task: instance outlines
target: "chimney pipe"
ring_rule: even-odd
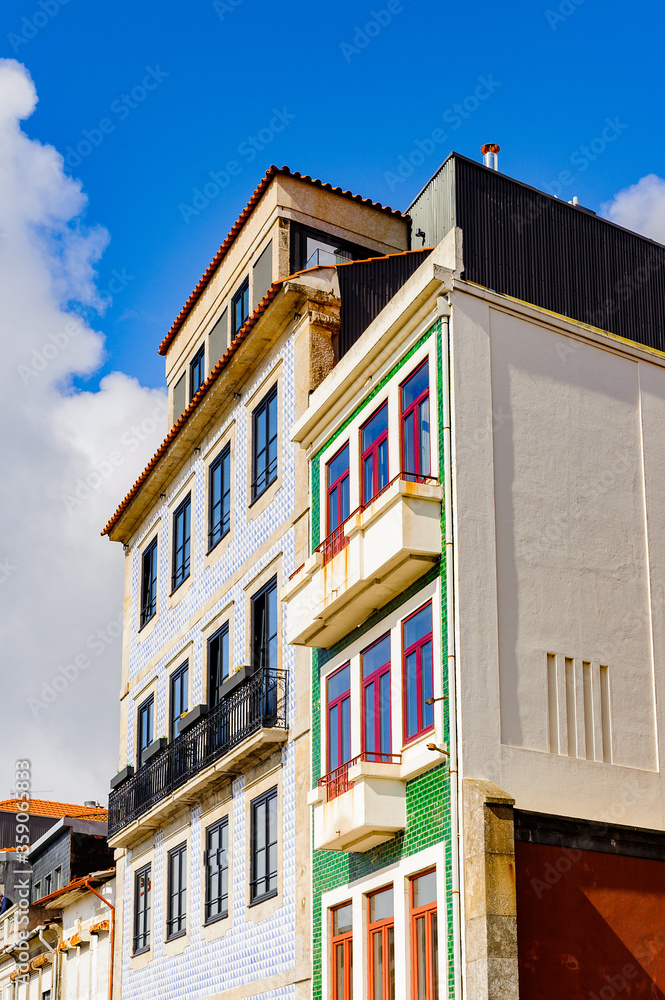
[[[498,171],[498,154],[500,150],[499,144],[489,143],[483,145],[481,148],[481,152],[483,156],[483,164],[493,170]]]

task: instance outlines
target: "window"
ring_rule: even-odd
[[[157,600],[157,538],[155,538],[145,550],[142,556],[141,591],[140,624],[140,629],[155,615]]]
[[[150,920],[151,898],[151,865],[146,865],[135,873],[134,888],[134,914],[133,953],[136,954],[148,950],[150,946]]]
[[[205,923],[228,916],[228,879],[229,875],[228,856],[228,817],[224,817],[222,820],[207,828],[206,835],[206,882]]]
[[[57,890],[61,888],[62,884],[62,866],[55,867],[54,878],[54,889]]]
[[[369,1000],[395,1000],[395,972],[393,887],[391,886],[369,896],[368,901],[369,967]]]
[[[277,789],[276,787],[251,802],[251,855],[250,902],[255,903],[275,895],[277,891]]]
[[[330,534],[342,524],[349,515],[349,447],[348,443],[327,463],[327,495],[328,499],[327,514],[327,533]]]
[[[373,761],[390,762],[391,747],[391,722],[390,669],[391,656],[390,635],[386,635],[361,653],[363,704],[363,750],[369,752]]]
[[[386,403],[364,424],[361,430],[362,501],[365,505],[381,490],[388,485],[388,407]]]
[[[327,766],[329,774],[349,761],[351,757],[350,673],[350,665],[348,663],[327,678]],[[347,790],[346,771],[328,785],[328,795],[330,799]]]
[[[191,401],[205,380],[205,345],[202,345],[191,360],[189,368],[190,372],[190,401]]]
[[[277,420],[277,386],[275,385],[254,410],[252,418],[253,430],[252,476],[251,493],[251,502],[255,501],[277,477],[277,437],[278,433]]]
[[[403,679],[405,704],[404,717],[404,737],[407,741],[432,728],[434,724],[433,706],[426,703],[433,696],[432,621],[432,605],[428,604],[403,622]]]
[[[431,472],[430,451],[429,390],[429,373],[428,362],[426,361],[402,384],[401,391],[402,425],[402,472],[415,476],[429,476]]]
[[[169,737],[172,742],[180,733],[181,714],[188,712],[188,663],[186,662],[171,675],[170,686],[170,728]]]
[[[36,900],[41,898],[41,881],[36,881],[34,888],[34,899]]]
[[[44,896],[50,895],[52,891],[52,873],[48,873],[44,878]]]
[[[232,299],[232,339],[237,335],[247,319],[249,314],[249,278],[246,278]]]
[[[212,550],[230,529],[231,477],[230,442],[211,464],[209,472],[209,514],[208,537],[208,551]]]
[[[184,843],[168,852],[167,861],[168,868],[167,907],[167,940],[184,934],[186,930],[186,910],[187,874],[186,870],[187,848]]]
[[[173,550],[172,573],[172,591],[176,590],[190,575],[191,512],[191,493],[178,507],[173,516]]]
[[[277,614],[277,578],[273,577],[271,581],[252,597],[252,664],[255,670],[264,668],[273,669],[277,667],[277,635],[278,631]]]
[[[137,755],[137,766],[141,767],[145,750],[150,746],[153,741],[154,703],[154,695],[152,695],[138,708],[137,731],[138,738]]]
[[[438,1000],[438,955],[437,934],[436,871],[431,871],[411,879],[411,946],[412,994],[415,1000]]]
[[[352,1000],[353,994],[353,952],[352,929],[352,903],[348,902],[332,910],[332,946],[331,950],[332,964],[332,994],[333,1000]]]
[[[209,676],[208,697],[209,707],[214,708],[221,702],[221,686],[228,677],[230,668],[229,651],[229,626],[226,622],[208,641],[208,666]]]
[[[51,1000],[51,991],[50,989],[42,992],[41,996],[43,1000]]]

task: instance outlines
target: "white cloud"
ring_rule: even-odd
[[[654,174],[649,174],[634,184],[620,191],[608,202],[601,206],[602,215],[617,224],[648,237],[665,245],[665,180]]]
[[[89,306],[101,305],[95,283],[95,265],[109,240],[106,230],[85,226],[86,199],[79,183],[64,174],[62,156],[53,148],[31,139],[21,130],[20,121],[32,114],[38,98],[27,70],[14,60],[0,60],[0,339],[3,361],[0,371],[0,409],[4,434],[0,483],[0,636],[3,696],[0,798],[12,790],[15,759],[32,760],[35,795],[76,802],[104,797],[118,761],[118,709],[122,644],[117,623],[121,614],[124,558],[121,546],[100,537],[100,530],[167,431],[163,391],[144,389],[136,380],[117,372],[103,378],[98,392],[73,391],[72,377],[95,372],[104,355],[104,337],[88,323]]]

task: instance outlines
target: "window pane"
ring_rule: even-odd
[[[383,993],[383,933],[381,931],[371,934],[372,962],[372,981],[371,988],[372,1000],[384,1000]]]
[[[364,748],[369,751],[376,750],[375,706],[375,683],[369,683],[364,689]]]
[[[423,475],[430,475],[431,470],[430,459],[430,437],[429,414],[429,396],[419,405],[420,417],[420,439],[419,443],[420,453],[420,473]]]
[[[432,960],[430,973],[431,975],[431,996],[434,998],[438,997],[438,941],[437,912],[430,913],[431,927],[431,950]]]
[[[417,1000],[427,1000],[426,948],[425,927],[425,917],[421,916],[416,919],[415,924],[415,945],[416,953],[415,957],[417,986],[416,984],[416,994]]]
[[[255,833],[254,842],[256,850],[261,850],[265,848],[266,844],[266,802],[261,802],[255,806],[255,812],[254,816],[255,822]]]
[[[386,672],[380,676],[379,681],[380,743],[379,748],[383,754],[388,754],[391,752],[391,731],[390,708],[390,673]]]
[[[328,465],[328,486],[331,486],[343,474],[349,470],[349,448],[347,444],[338,454],[335,458],[332,459]]]
[[[393,917],[394,913],[393,892],[393,886],[374,894],[370,898],[370,922],[373,923],[379,920],[384,920]]]
[[[351,731],[350,708],[350,698],[345,698],[342,703],[342,746],[343,762],[351,760]]]
[[[330,532],[334,531],[338,526],[339,522],[338,517],[338,493],[337,489],[328,495],[328,527]]]
[[[368,447],[388,429],[388,408],[385,404],[368,422],[364,427],[362,431],[362,451],[366,451]]]
[[[329,740],[328,755],[328,767],[331,771],[336,769],[341,762],[339,759],[339,748],[340,742],[339,735],[339,706],[335,705],[329,709],[329,719],[328,736]]]
[[[363,678],[370,676],[374,671],[380,667],[390,663],[391,654],[390,651],[390,635],[387,635],[362,653],[362,660]]]
[[[436,902],[436,872],[433,871],[413,879],[413,908],[417,909],[422,906]]]
[[[404,471],[411,473],[416,472],[414,435],[414,413],[410,412],[403,420],[403,442],[404,464]]]
[[[427,700],[433,697],[433,674],[432,651],[432,642],[427,642],[421,648],[421,662],[422,710],[423,729],[433,725],[434,719],[434,709],[432,705],[426,704]]]
[[[378,491],[382,489],[388,484],[388,441],[386,440],[379,445],[378,453],[379,473]]]
[[[427,605],[406,621],[404,627],[404,648],[408,649],[418,640],[432,633],[432,612],[431,605]]]
[[[352,929],[352,904],[348,903],[339,907],[333,911],[333,936],[345,933],[349,933]]]
[[[344,971],[344,944],[342,943],[335,946],[336,988],[336,992],[335,1000],[345,1000]]]
[[[395,960],[394,937],[394,927],[390,926],[387,933],[388,941],[388,961],[389,965],[388,988],[388,1000],[395,1000]],[[438,994],[433,994],[433,1000],[436,1000]]]
[[[348,477],[341,482],[341,518],[343,522],[350,514],[349,503],[349,479]]]
[[[406,731],[408,737],[418,732],[418,705],[417,682],[417,653],[413,652],[406,657],[405,670],[405,682],[406,688],[405,692],[406,710]]]
[[[350,689],[350,665],[346,665],[331,676],[328,681],[328,701],[331,702]]]
[[[406,410],[429,386],[429,379],[428,364],[424,364],[405,382],[402,388],[402,411]]]
[[[368,502],[374,494],[374,455],[370,454],[364,461],[363,497],[365,502]]]

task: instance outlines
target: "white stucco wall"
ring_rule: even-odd
[[[665,829],[660,769],[664,666],[665,530],[665,359],[638,348],[480,290],[471,294],[460,286],[453,294],[451,337],[457,624],[464,776],[491,779],[516,799],[517,808]]]

